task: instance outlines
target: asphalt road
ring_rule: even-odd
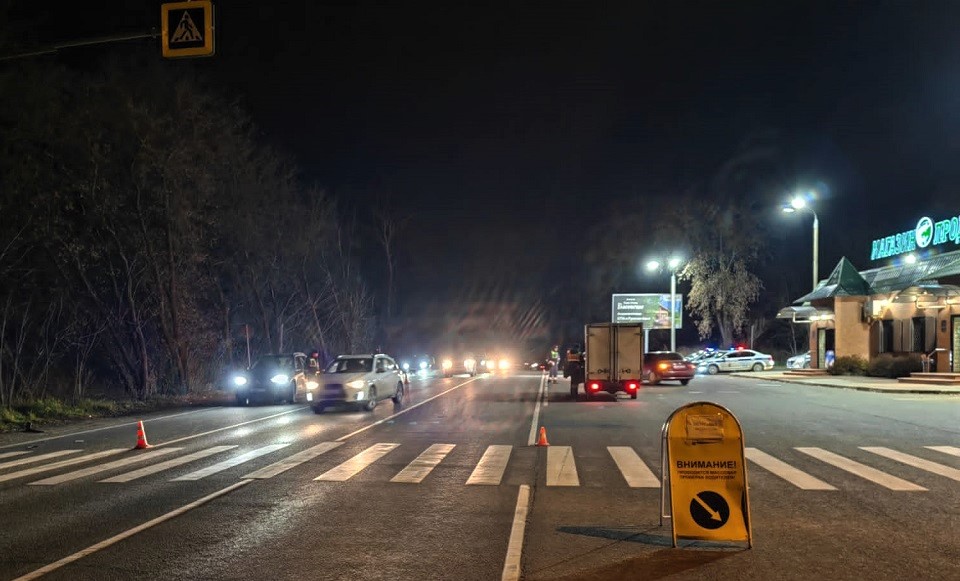
[[[303,405],[215,408],[143,417],[152,449],[132,451],[137,429],[130,420],[102,420],[36,434],[5,434],[0,439],[0,578],[108,579],[501,579],[516,573],[523,579],[960,579],[960,397],[886,394],[802,386],[728,377],[699,377],[689,385],[645,386],[636,400],[601,395],[591,402],[571,402],[567,384],[551,385],[541,395],[541,375],[494,376],[414,379],[402,407],[382,403],[373,413],[342,410],[316,415]],[[670,527],[659,525],[660,426],[673,410],[692,401],[713,401],[730,409],[742,423],[747,449],[754,548],[699,542],[672,549]],[[633,487],[609,448],[637,453]],[[784,477],[771,472],[769,457],[797,470]],[[546,427],[550,447],[532,446],[540,426]]]

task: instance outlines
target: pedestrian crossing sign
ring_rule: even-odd
[[[211,0],[193,0],[180,2],[167,3],[161,4],[161,27],[162,55],[166,58],[209,56],[214,54],[213,6]]]

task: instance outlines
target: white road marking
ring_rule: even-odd
[[[624,446],[608,446],[607,449],[629,486],[633,488],[659,488],[660,481],[648,466],[642,461],[633,448]]]
[[[134,427],[137,426],[137,422],[124,423],[64,434],[56,436],[52,436],[11,444],[0,446],[0,449],[23,446],[41,442],[74,437],[79,435],[128,426]],[[205,409],[193,410],[150,419],[149,421],[156,421],[210,411]]]
[[[926,448],[936,451],[951,455],[960,457],[960,448],[952,446],[926,446]]]
[[[316,481],[346,481],[399,446],[401,444],[395,443],[379,443],[368,448],[347,461],[315,478]]]
[[[61,450],[27,458],[23,458],[16,460],[0,464],[0,470],[16,466],[39,462],[48,459],[75,453],[82,451],[80,450]]]
[[[466,485],[499,485],[509,461],[513,446],[507,445],[490,445],[487,449],[467,481]]]
[[[182,448],[167,448],[137,454],[133,456],[110,462],[89,467],[29,483],[31,485],[55,485],[118,468],[132,464],[142,462],[180,450]]]
[[[419,483],[452,451],[455,446],[454,444],[433,444],[400,472],[389,481],[399,483]]]
[[[520,580],[522,551],[530,497],[530,485],[520,485],[507,551],[501,581],[516,581]]]
[[[18,578],[12,581],[31,581],[108,547],[162,523],[182,515],[191,510],[229,493],[252,482],[251,480],[243,480],[158,517],[119,534],[109,538]]]
[[[423,405],[474,381],[480,379],[480,377],[476,377],[452,387],[419,403],[408,407],[403,410],[373,423],[341,437],[335,440],[341,442],[347,439],[379,425],[392,420],[397,417],[409,412]]]
[[[323,442],[305,450],[292,455],[279,461],[244,476],[243,479],[264,479],[271,478],[319,456],[342,445],[342,442]]]
[[[10,452],[0,453],[0,459],[28,454],[30,451],[14,451]]]
[[[542,396],[544,392],[545,386],[546,375],[542,375],[540,383],[530,430],[527,445],[531,446],[535,444],[537,440],[537,430],[539,422],[540,408]]]
[[[272,444],[240,455],[186,475],[176,478],[170,480],[173,481],[194,481],[228,469],[256,458],[273,452],[288,446],[290,444]]]
[[[784,462],[758,449],[747,447],[745,451],[745,457],[768,471],[803,490],[837,490],[835,487]]]
[[[829,464],[894,491],[925,491],[925,488],[844,457],[816,447],[797,447],[795,449]]]
[[[580,486],[574,458],[571,446],[552,446],[547,449],[546,486]]]
[[[53,470],[94,460],[116,454],[129,451],[129,447],[120,449],[112,449],[82,456],[54,463],[10,473],[2,475],[0,475],[0,482],[33,475],[39,473]]]
[[[861,447],[861,449],[905,464],[932,473],[949,478],[955,481],[960,481],[960,470],[915,456],[903,453],[884,447]]]
[[[180,457],[171,459],[163,462],[99,481],[105,483],[125,483],[145,476],[150,475],[206,457],[228,450],[236,448],[236,445],[225,445],[223,446],[217,446],[206,449]]]

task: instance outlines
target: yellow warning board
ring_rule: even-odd
[[[208,56],[214,55],[214,43],[213,8],[211,0],[192,0],[179,2],[161,4],[161,35],[163,56],[169,58]]]
[[[665,494],[669,494],[670,517],[672,522],[674,547],[678,538],[752,543],[743,435],[739,422],[730,411],[720,405],[707,402],[696,402],[684,406],[673,412],[663,427],[663,458],[665,482],[663,488]]]

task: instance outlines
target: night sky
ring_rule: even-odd
[[[296,156],[306,177],[360,208],[382,196],[413,217],[405,244],[406,258],[426,253],[438,264],[483,252],[504,256],[507,270],[579,243],[560,227],[572,215],[584,225],[600,219],[610,205],[625,197],[669,194],[710,176],[750,135],[765,134],[780,150],[782,185],[767,194],[777,253],[765,273],[790,277],[805,287],[810,276],[810,216],[782,217],[778,207],[795,188],[818,187],[817,211],[821,219],[821,278],[845,254],[861,269],[869,267],[870,240],[911,228],[922,214],[948,216],[960,210],[960,32],[960,2],[555,2],[272,2],[217,2],[217,55],[170,65],[199,68],[225,96],[241,99],[262,131],[264,140]],[[33,3],[13,2],[12,20],[33,19],[36,42],[150,29],[159,25],[159,3],[130,9],[123,3],[73,3],[74,13],[50,4],[39,14]],[[76,50],[61,58],[77,59],[106,50],[123,50],[123,45]],[[638,278],[636,291],[660,290],[662,284]],[[421,262],[409,276],[427,275]]]

